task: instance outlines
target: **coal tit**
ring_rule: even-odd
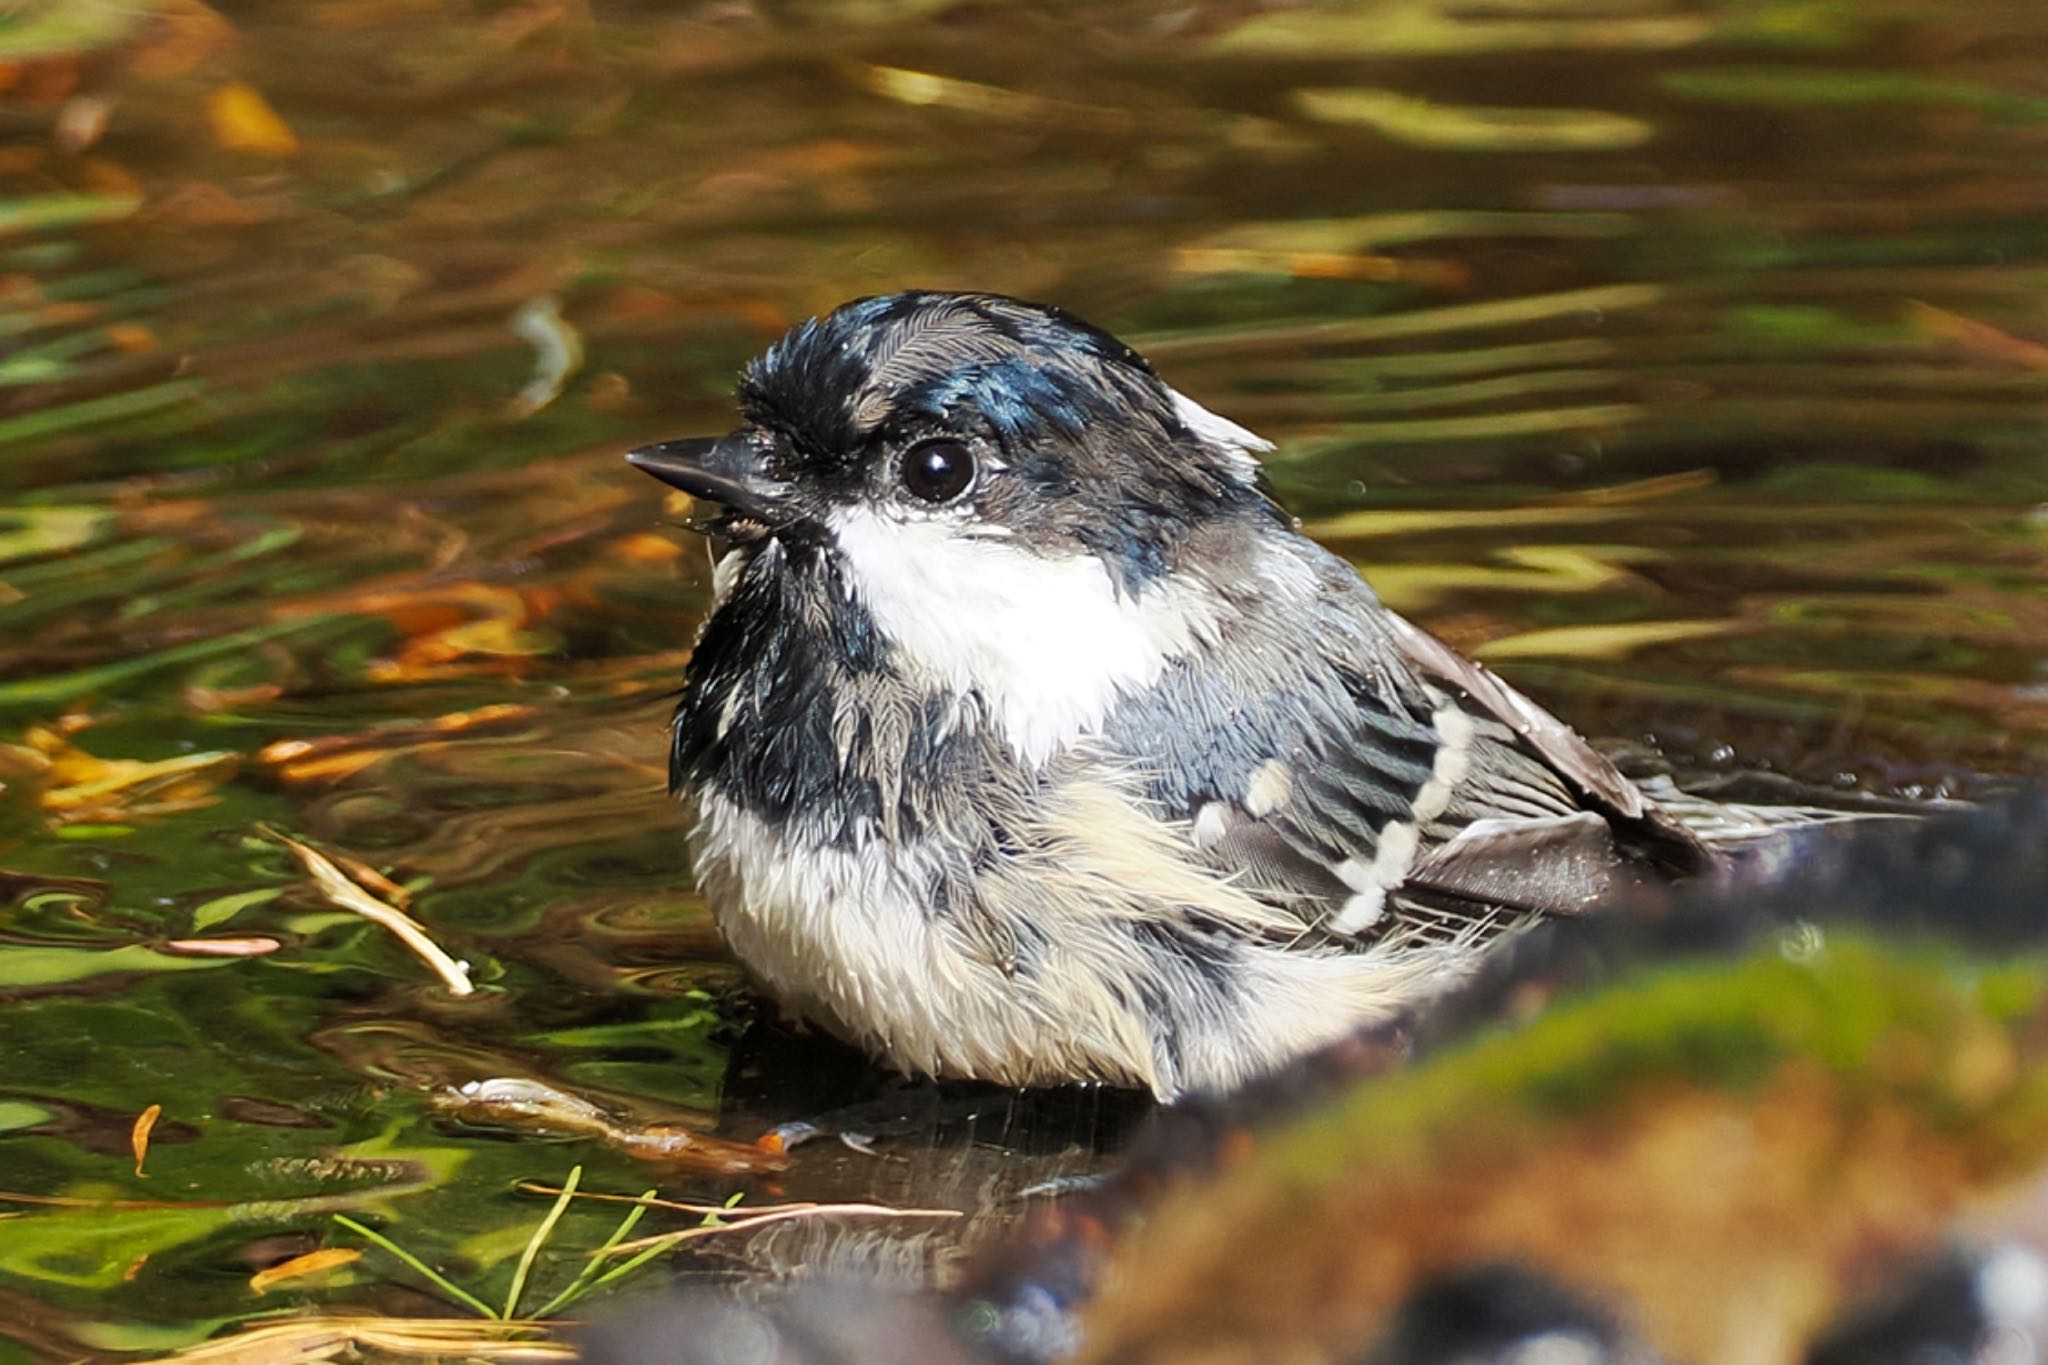
[[[1161,1097],[1232,1086],[1455,984],[1486,939],[1530,919],[1577,911],[1623,884],[1728,872],[1779,821],[1763,812],[1654,799],[1544,709],[1382,605],[1350,565],[1303,535],[1262,476],[1265,441],[1168,386],[1135,350],[1060,309],[984,294],[913,292],[856,301],[796,327],[747,367],[738,387],[743,426],[725,437],[654,444],[628,455],[637,467],[722,510],[705,528],[717,549],[712,598],[673,722],[671,786],[695,805],[694,865],[726,942],[762,986],[789,1010],[911,1072],[1022,1085],[1098,1082],[1149,1088]]]

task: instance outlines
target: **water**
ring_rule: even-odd
[[[2047,749],[2048,15],[2035,1],[1730,0],[1476,7],[1408,0],[1261,14],[1246,7],[890,4],[135,6],[48,0],[0,23],[8,137],[0,152],[0,726],[0,1191],[81,1202],[21,1205],[0,1231],[0,1359],[170,1349],[279,1306],[430,1311],[417,1279],[382,1254],[256,1294],[249,1273],[320,1244],[362,1246],[328,1219],[347,1212],[500,1297],[543,1199],[520,1180],[709,1198],[818,1194],[967,1209],[1092,1164],[1085,1140],[1118,1130],[1090,1095],[1021,1114],[994,1096],[880,1159],[814,1147],[779,1181],[654,1172],[599,1144],[463,1123],[434,1107],[434,1088],[490,1074],[551,1079],[636,1118],[756,1131],[858,1094],[858,1068],[800,1045],[731,1067],[741,992],[694,894],[664,778],[664,719],[704,597],[704,552],[619,453],[645,440],[725,429],[735,368],[790,322],[855,295],[916,285],[987,288],[1057,301],[1141,346],[1178,388],[1280,442],[1275,483],[1392,601],[1599,736],[1698,769],[1923,796],[2037,769]],[[457,1000],[385,933],[327,904],[273,830],[388,871],[482,989]],[[617,1215],[592,1208],[565,1221],[562,1247],[594,1246]],[[268,940],[262,956],[192,956],[188,939]],[[138,1179],[130,1128],[149,1104],[163,1107]],[[947,1233],[905,1234],[906,1262],[944,1259]],[[568,1252],[542,1258],[550,1287],[574,1273]]]

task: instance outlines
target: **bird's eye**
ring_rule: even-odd
[[[966,445],[956,440],[942,438],[923,441],[907,451],[902,460],[900,475],[904,488],[920,500],[937,505],[950,502],[962,495],[975,481],[976,462],[973,454]]]

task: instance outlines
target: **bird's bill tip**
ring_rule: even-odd
[[[758,474],[754,449],[738,436],[670,440],[633,449],[626,454],[627,463],[700,500],[722,504],[729,510],[750,516],[765,517],[776,514],[783,489]]]
[[[721,438],[693,438],[661,442],[636,448],[627,452],[625,457],[628,463],[659,479],[687,489],[682,480],[706,471],[715,458]]]

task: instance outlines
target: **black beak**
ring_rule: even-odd
[[[738,434],[721,437],[669,441],[632,450],[625,457],[632,465],[693,497],[721,504],[729,513],[771,526],[788,516],[783,486],[762,476],[757,449],[747,437]]]

